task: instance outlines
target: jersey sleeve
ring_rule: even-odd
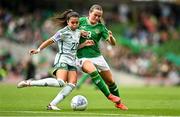
[[[61,41],[61,37],[62,33],[59,31],[50,38],[55,42],[59,41],[60,39]]]
[[[103,40],[107,40],[109,36],[108,30],[103,24],[102,27],[102,38]]]

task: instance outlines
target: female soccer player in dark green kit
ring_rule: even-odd
[[[100,39],[102,39],[108,42],[112,45],[115,45],[115,41],[116,42],[111,32],[110,33],[102,22],[101,24],[101,20],[103,13],[102,7],[99,5],[94,5],[90,8],[89,12],[89,16],[87,17],[81,17],[80,20],[79,29],[88,32],[88,35],[80,38],[80,43],[81,45],[79,49],[78,50],[77,55],[79,59],[79,65],[82,69],[85,72],[89,74],[88,72],[90,67],[88,66],[88,62],[90,61],[95,65],[99,72],[101,76],[104,80],[108,86],[111,93],[115,95],[120,97],[117,85],[115,83],[112,77],[112,74],[108,65],[104,58],[101,54],[99,47],[99,43]],[[121,101],[117,103],[116,102],[115,106],[123,110],[128,110],[128,109]],[[83,45],[82,43],[83,43],[87,40],[92,40],[94,41],[94,45],[90,46]],[[94,79],[91,80],[99,87],[97,81],[93,81]]]

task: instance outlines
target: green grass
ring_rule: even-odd
[[[58,88],[47,88],[49,87],[42,88],[32,87],[34,88],[29,88],[17,89],[15,85],[0,84],[0,116],[90,116],[109,116],[107,117],[114,116],[135,116],[139,117],[144,116],[180,116],[180,87],[124,87],[120,87],[124,103],[129,107],[129,111],[122,111],[114,107],[114,104],[107,100],[100,91],[96,90],[91,86],[85,84],[80,90],[74,90],[70,96],[65,99],[62,103],[57,106],[63,110],[59,111],[50,111],[46,110],[46,105],[55,97],[59,90]],[[70,107],[70,101],[73,96],[77,95],[78,93],[87,97],[89,104],[87,110],[83,111],[73,111]]]

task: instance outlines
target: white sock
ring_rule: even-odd
[[[58,94],[53,100],[54,101],[51,101],[50,105],[56,105],[60,102],[67,96],[70,94],[75,87],[75,85],[71,83],[68,83]]]
[[[58,79],[58,80],[54,78],[44,78],[46,79],[36,80],[30,81],[30,86],[44,86],[57,87],[62,87],[66,84],[65,83],[62,79]]]

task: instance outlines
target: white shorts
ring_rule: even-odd
[[[87,60],[91,61],[95,66],[98,70],[99,71],[105,71],[110,70],[110,67],[109,66],[102,55],[101,56],[93,58],[82,58],[78,59],[77,64],[78,68],[79,66],[81,70],[83,63]]]

